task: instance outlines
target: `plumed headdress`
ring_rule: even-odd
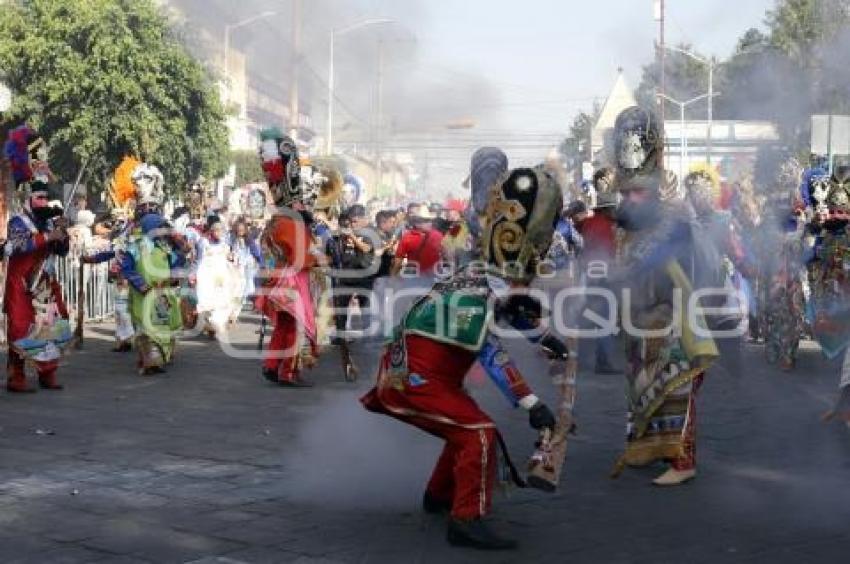
[[[562,208],[562,191],[554,178],[540,167],[532,168],[520,168],[509,171],[493,186],[489,194],[485,211],[486,223],[484,227],[483,250],[484,257],[505,279],[526,281],[534,277],[538,260],[546,254],[551,244],[555,226]]]
[[[27,125],[22,125],[9,132],[7,141],[4,145],[4,156],[9,160],[13,178],[16,188],[28,187],[33,192],[46,192],[50,180],[52,176],[47,161],[47,146],[44,140],[37,132]]]
[[[303,199],[300,175],[300,166],[297,146],[293,139],[285,135],[277,126],[261,130],[259,153],[263,170],[271,193],[277,205],[290,205]]]
[[[129,204],[131,200],[135,200],[136,196],[136,191],[132,179],[132,175],[138,165],[142,163],[132,156],[125,156],[120,164],[114,171],[110,191],[110,195],[115,206],[121,208],[126,208]]]
[[[717,171],[709,165],[700,163],[693,165],[689,173],[684,180],[684,185],[688,195],[693,200],[699,200],[708,204],[715,208],[719,203],[721,192],[720,177]]]

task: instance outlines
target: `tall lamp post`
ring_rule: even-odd
[[[663,48],[689,57],[694,60],[707,66],[708,70],[708,91],[705,97],[708,97],[707,122],[707,130],[706,147],[708,164],[711,165],[712,155],[712,135],[713,113],[713,99],[715,95],[714,90],[713,82],[714,76],[715,60],[701,56],[682,48],[666,45]]]
[[[224,75],[226,90],[226,98],[225,102],[229,104],[230,96],[229,69],[230,48],[231,36],[232,31],[238,28],[246,26],[256,21],[276,15],[277,13],[273,11],[266,11],[250,17],[234,24],[229,24],[225,25],[224,40]]]
[[[334,70],[335,48],[336,37],[356,30],[364,27],[382,24],[393,23],[394,20],[383,18],[373,18],[358,22],[339,28],[333,29],[330,34],[328,76],[328,108],[326,142],[326,153],[330,156],[333,152],[333,127],[334,105],[334,84],[335,74]]]
[[[709,97],[707,93],[683,102],[673,98],[665,94],[658,94],[658,97],[671,103],[677,105],[680,109],[680,152],[679,181],[680,183],[684,181],[685,162],[688,154],[687,135],[685,129],[685,109],[692,104]]]

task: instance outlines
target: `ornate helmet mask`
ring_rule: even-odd
[[[501,276],[509,280],[527,281],[534,277],[538,260],[545,256],[549,248],[562,205],[562,192],[555,179],[540,167],[515,169],[507,172],[491,189],[485,210],[486,222],[484,229],[483,250],[485,258],[489,264],[499,269]]]
[[[718,205],[721,193],[720,180],[719,176],[714,169],[706,165],[706,166],[695,166],[685,178],[684,183],[687,193],[691,201],[698,210],[704,210],[713,209]]]
[[[658,121],[654,114],[650,111],[639,107],[633,106],[622,111],[617,117],[614,128],[614,153],[617,167],[623,174],[628,175],[651,172],[657,165],[657,160],[662,141],[659,130]]]
[[[132,182],[136,190],[136,201],[137,209],[148,207],[157,207],[162,205],[164,198],[164,178],[161,172],[156,166],[145,163],[140,163],[133,171],[131,177]]]
[[[262,167],[271,193],[276,205],[287,206],[302,200],[302,191],[298,150],[296,144],[293,139],[283,134],[280,129],[273,127],[261,131],[259,152],[262,162]]]

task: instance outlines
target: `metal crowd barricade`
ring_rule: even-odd
[[[102,322],[114,314],[114,284],[109,283],[108,279],[109,271],[109,262],[84,266],[84,321]],[[73,250],[66,257],[57,259],[57,274],[69,315],[72,320],[77,319],[79,295],[79,273],[80,255]]]

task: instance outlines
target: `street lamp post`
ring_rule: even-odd
[[[685,109],[692,104],[709,97],[709,94],[704,94],[683,102],[673,98],[665,94],[658,94],[658,97],[676,105],[680,108],[680,151],[679,182],[684,182],[685,163],[688,157],[688,152],[687,137],[685,129]]]
[[[275,11],[266,11],[234,24],[229,24],[225,25],[224,42],[223,50],[224,50],[224,74],[226,93],[226,98],[225,102],[229,104],[230,95],[229,72],[229,66],[231,34],[233,30],[250,24],[261,19],[276,15]]]
[[[708,165],[711,165],[712,149],[712,135],[713,113],[713,99],[715,95],[713,85],[715,63],[713,59],[700,56],[688,50],[673,46],[666,45],[661,48],[676,52],[689,57],[694,60],[707,66],[708,70],[708,92],[706,96],[708,98],[707,121],[707,131],[706,148]]]
[[[387,18],[374,18],[365,20],[339,28],[333,29],[330,34],[328,77],[328,109],[326,143],[326,152],[329,156],[333,151],[333,126],[334,104],[334,86],[335,74],[334,70],[335,48],[336,37],[367,26],[389,23],[395,21]]]

